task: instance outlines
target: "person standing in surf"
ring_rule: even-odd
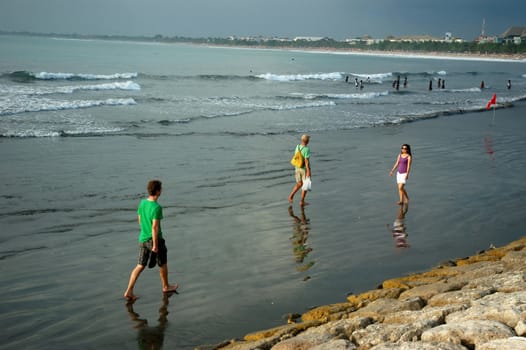
[[[300,151],[304,161],[302,167],[295,167],[295,177],[296,183],[291,192],[288,198],[289,203],[292,203],[294,195],[301,189],[306,178],[311,178],[310,159],[310,149],[308,145],[310,139],[310,135],[305,134],[301,136],[301,144],[297,145],[295,151],[299,150]],[[306,204],[305,199],[307,191],[302,189],[300,204],[303,208]]]
[[[404,143],[401,148],[401,153],[397,157],[397,159],[389,175],[392,176],[396,168],[397,170],[397,182],[399,194],[399,201],[396,203],[399,205],[403,205],[405,201],[405,203],[409,203],[409,198],[405,186],[406,182],[409,177],[409,173],[411,168],[412,161],[412,157],[410,145]]]
[[[178,285],[170,285],[168,281],[167,254],[167,250],[163,236],[161,226],[161,220],[163,216],[162,208],[157,201],[161,194],[162,190],[162,183],[158,180],[152,180],[147,184],[148,198],[141,200],[137,211],[139,224],[141,229],[139,236],[139,246],[140,250],[138,263],[131,273],[128,286],[123,296],[128,300],[133,301],[138,298],[133,292],[136,281],[146,266],[153,267],[157,264],[159,265],[160,275],[163,293],[169,293],[176,292]]]

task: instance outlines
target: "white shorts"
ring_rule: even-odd
[[[295,175],[296,183],[302,183],[305,181],[306,177],[306,169],[304,168],[296,168],[295,171]]]
[[[397,183],[400,184],[404,184],[406,183],[406,179],[407,173],[400,174],[402,173],[397,172]]]

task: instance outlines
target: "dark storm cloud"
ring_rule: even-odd
[[[506,0],[497,2],[486,0],[446,0],[440,1],[418,0],[243,0],[23,0],[0,0],[0,30],[92,34],[150,35],[160,34],[170,36],[176,35],[195,37],[223,37],[231,35],[273,35],[285,37],[304,36],[327,36],[338,39],[360,36],[366,34],[381,38],[390,35],[426,34],[440,36],[448,31],[469,40],[480,34],[483,18],[486,18],[486,33],[491,34],[500,34],[510,26],[517,25],[526,26],[526,2],[522,0]]]

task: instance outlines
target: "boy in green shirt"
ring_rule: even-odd
[[[127,289],[124,294],[125,299],[133,301],[138,298],[133,292],[135,284],[139,276],[148,264],[148,260],[150,260],[150,267],[153,267],[156,260],[160,267],[160,276],[162,284],[162,289],[164,293],[176,292],[178,285],[169,285],[168,280],[167,255],[167,249],[162,235],[161,224],[161,220],[163,217],[162,208],[157,201],[161,194],[162,190],[162,183],[158,180],[153,180],[149,182],[147,187],[149,196],[141,201],[137,211],[139,224],[141,229],[139,237],[140,249],[138,265],[132,270]]]

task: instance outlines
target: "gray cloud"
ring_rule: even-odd
[[[512,25],[526,26],[526,3],[522,0],[506,0],[497,2],[486,0],[445,0],[441,1],[419,0],[278,0],[172,0],[0,0],[0,30],[90,34],[149,35],[161,34],[167,36],[214,37],[225,37],[231,35],[272,35],[288,37],[301,36],[327,36],[338,39],[369,34],[375,37],[384,37],[389,35],[427,34],[440,36],[449,31],[470,41],[481,32],[482,19],[486,18],[486,33],[499,34]]]

